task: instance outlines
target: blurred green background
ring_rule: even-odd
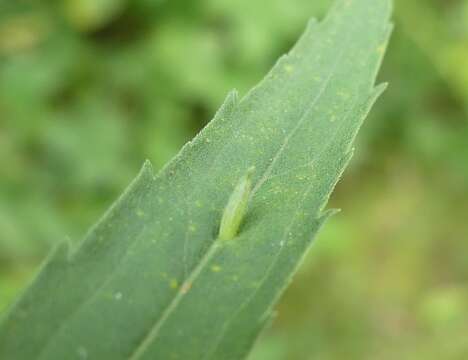
[[[331,0],[58,0],[52,1],[0,0],[0,314],[32,276],[53,244],[68,237],[77,242],[135,175],[146,157],[159,168],[212,117],[230,88],[236,88],[243,94],[261,79],[279,56],[291,47],[311,15],[322,17]],[[380,78],[391,85],[374,109],[359,137],[355,158],[332,198],[332,206],[344,209],[324,229],[280,305],[275,323],[262,337],[250,359],[254,360],[361,359],[468,359],[468,0],[399,0],[395,7],[395,30]]]

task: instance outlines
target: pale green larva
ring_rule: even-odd
[[[223,213],[220,227],[219,236],[220,240],[230,240],[236,236],[247,211],[250,196],[252,189],[252,179],[255,168],[251,167],[244,176],[240,179],[233,192]]]

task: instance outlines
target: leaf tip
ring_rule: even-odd
[[[320,215],[319,214],[319,219],[323,220],[324,221],[328,219],[333,216],[337,215],[338,214],[343,210],[339,209],[328,209],[323,211],[322,211]]]
[[[228,102],[234,103],[234,104],[238,102],[239,94],[238,90],[234,88],[228,93],[227,98],[230,101]]]
[[[44,264],[50,263],[48,262],[59,263],[68,262],[72,260],[74,254],[75,248],[70,238],[67,237],[63,240],[57,243],[52,250],[49,255],[46,259]]]
[[[321,228],[325,223],[327,221],[332,217],[340,213],[341,211],[341,209],[329,209],[325,210],[321,210],[318,215],[316,219],[317,225],[318,223],[318,228]]]
[[[371,100],[371,104],[372,104],[385,92],[389,85],[389,83],[388,82],[384,82],[374,87],[370,98]]]
[[[146,159],[143,164],[141,172],[144,173],[149,173],[153,174],[154,173],[154,169],[152,164],[150,160]]]
[[[150,160],[146,159],[143,164],[135,180],[133,181],[137,181],[143,179],[150,180],[154,180],[155,176],[154,168]]]

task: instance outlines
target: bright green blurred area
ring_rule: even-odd
[[[236,88],[243,93],[258,82],[279,56],[291,47],[311,15],[322,16],[330,0],[62,0],[48,1],[0,1],[0,312],[29,280],[52,245],[68,237],[77,242],[132,179],[146,157],[159,168],[212,117],[229,89]],[[396,29],[380,77],[391,84],[367,121],[359,137],[356,156],[333,197],[331,204],[344,210],[327,224],[279,307],[277,319],[257,345],[251,360],[358,359],[468,359],[468,0],[398,0],[396,6]]]

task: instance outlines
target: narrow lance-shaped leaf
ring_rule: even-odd
[[[272,307],[289,281],[317,231],[329,214],[322,211],[352,152],[351,145],[363,119],[384,86],[374,87],[375,78],[391,29],[389,22],[390,0],[342,0],[337,2],[327,18],[320,23],[311,21],[305,33],[291,52],[280,59],[273,69],[259,85],[239,101],[235,92],[231,93],[211,123],[156,176],[147,162],[136,180],[76,249],[69,249],[65,243],[52,254],[32,284],[5,317],[0,328],[0,359],[128,359],[132,360],[155,359],[240,359],[247,355],[256,337],[270,317]],[[251,174],[252,187],[238,190],[240,180],[253,165],[256,171]],[[223,212],[233,210],[234,214],[225,215],[228,240],[218,238]]]

